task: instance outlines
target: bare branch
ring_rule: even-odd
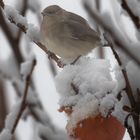
[[[20,119],[23,113],[24,109],[25,109],[27,104],[26,103],[26,99],[28,91],[29,86],[31,81],[31,76],[33,71],[36,64],[36,60],[33,60],[33,61],[30,73],[29,72],[29,76],[28,74],[26,78],[26,83],[24,91],[24,93],[21,104],[19,111],[19,112],[15,121],[13,127],[11,131],[11,134],[14,134],[15,130]]]

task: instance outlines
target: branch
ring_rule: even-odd
[[[137,101],[136,103],[134,96],[132,95],[134,95],[129,81],[127,73],[125,69],[122,69],[122,73],[124,77],[126,84],[125,90],[127,94],[130,104],[132,109],[134,109],[134,113],[132,114],[131,114],[133,118],[135,130],[136,138],[139,138],[139,131],[140,129],[139,124],[140,126],[139,121],[139,116],[138,116],[134,114],[138,114],[137,111],[136,107],[137,105]],[[113,47],[112,43],[111,42],[107,36],[105,36],[105,38],[108,42],[115,57],[120,67],[122,66],[122,63],[119,57],[119,56]],[[128,115],[125,120],[125,126],[127,129],[131,138],[133,137],[131,136],[134,136],[132,131],[133,131],[132,127],[131,127],[128,125],[126,125],[127,119],[128,121]],[[131,132],[130,130],[131,128]]]
[[[32,65],[29,75],[27,75],[26,79],[26,83],[24,91],[24,93],[21,104],[18,115],[17,116],[12,129],[11,132],[11,134],[14,134],[15,130],[20,119],[23,113],[24,109],[25,109],[27,104],[26,103],[26,99],[29,87],[31,80],[31,76],[33,71],[36,64],[36,60],[34,58]]]
[[[19,48],[18,43],[17,43],[15,38],[14,38],[12,33],[6,22],[1,9],[0,7],[0,25],[2,28],[2,29],[8,40],[11,45],[13,51],[15,55],[15,57],[18,63],[18,67],[19,65],[23,60],[23,59],[19,50]],[[1,2],[0,0],[0,4],[1,6]]]
[[[35,40],[32,41],[37,45],[43,50],[47,53],[45,54],[48,54],[48,57],[52,59],[56,62],[59,67],[64,67],[64,65],[60,59],[52,52],[47,49],[47,47],[40,42]],[[12,23],[16,25],[20,30],[26,34],[28,29],[28,28],[23,25],[20,23],[16,23],[16,21],[14,21],[13,17],[9,16],[11,17],[8,17],[8,20]],[[5,6],[4,5],[3,1],[1,0],[0,1],[0,6],[4,9]]]
[[[127,47],[125,43],[124,45],[125,38],[124,40],[118,36],[118,34],[110,28],[108,24],[106,24],[106,22],[101,18],[103,17],[98,16],[100,15],[94,12],[96,11],[93,11],[89,5],[89,3],[88,5],[85,1],[84,6],[89,15],[92,19],[96,20],[97,23],[108,33],[113,40],[114,42],[117,46],[119,48],[126,54],[135,61],[138,66],[140,67],[140,61],[133,53],[133,52],[128,49],[128,46]],[[128,43],[126,44],[129,45],[130,46]]]
[[[140,29],[140,22],[139,17],[134,15],[134,14],[129,7],[126,1],[127,0],[122,0],[122,4],[121,5],[123,9],[127,12],[134,24],[136,28]]]
[[[132,88],[131,88],[127,73],[125,69],[122,69],[122,73],[124,77],[126,84],[126,88],[125,89],[127,94],[132,108],[134,108],[136,103],[134,98]],[[119,57],[119,56],[113,47],[113,45],[107,36],[105,36],[106,41],[107,40],[110,47],[118,63],[121,68],[122,64],[122,63]]]
[[[23,5],[21,11],[21,15],[24,16],[25,16],[26,12],[28,8],[28,0],[22,0]],[[22,32],[19,28],[17,35],[17,39],[16,39],[19,44],[21,38]]]

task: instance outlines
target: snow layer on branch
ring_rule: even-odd
[[[18,11],[12,7],[7,5],[5,5],[4,11],[7,18],[13,20],[16,24],[20,24],[24,26],[27,30],[26,33],[27,31],[27,36],[29,37],[31,41],[36,41],[37,43],[40,39],[40,35],[39,28],[35,26],[32,24],[28,24],[26,18],[20,15]]]
[[[5,5],[4,9],[5,13],[5,14],[9,20],[10,19],[12,18],[15,22],[17,25],[18,23],[24,25],[26,29],[28,26],[27,21],[25,17],[21,16],[17,10],[12,7],[8,5]]]
[[[130,61],[127,65],[126,70],[127,68],[127,72],[131,86],[134,92],[135,93],[137,94],[136,90],[137,92],[137,88],[139,88],[140,90],[140,70],[138,66],[132,61]]]
[[[12,135],[8,129],[3,129],[1,133],[0,134],[0,140],[11,140],[12,139]]]
[[[39,28],[33,25],[34,24],[30,24],[28,25],[27,36],[31,39],[29,40],[38,42],[40,39],[40,33]]]
[[[37,105],[38,103],[38,97],[35,91],[30,87],[29,88],[27,96],[27,99],[26,99],[28,103],[29,104],[33,105]],[[17,92],[18,90],[21,95],[22,96],[24,91],[25,85],[25,81],[19,80],[21,79],[14,78],[13,80],[12,78],[12,83],[16,86],[17,90]]]
[[[20,67],[20,71],[21,75],[23,75],[25,78],[30,74],[33,62],[34,57],[30,58],[32,59],[26,61],[22,63],[21,63]]]
[[[5,60],[1,59],[0,60],[0,76],[1,76],[5,75],[7,78],[15,77],[19,77],[18,68],[16,64],[15,59],[12,55],[8,55],[10,56],[6,59]]]
[[[122,69],[119,65],[118,67],[118,64],[115,65],[113,70],[114,70],[115,77],[118,82],[117,81],[116,89],[117,93],[118,93],[123,90],[126,86],[125,80],[122,73]]]
[[[111,76],[111,72],[110,68],[111,68],[109,60],[97,59],[91,60],[93,59],[82,58],[78,64],[76,65],[71,65],[65,66],[63,70],[57,75],[55,79],[57,91],[61,94],[60,105],[61,106],[71,106],[73,111],[70,118],[69,124],[69,128],[73,128],[78,122],[90,116],[99,114],[100,112],[103,116],[107,116],[110,111],[115,108],[115,104],[117,103],[116,95],[117,95],[116,87],[118,86],[117,82],[113,80]],[[72,85],[73,84],[77,90],[75,91]]]
[[[14,106],[11,112],[7,115],[5,123],[5,128],[9,130],[11,132],[12,129],[14,125],[15,121],[17,117],[17,115],[19,112],[21,104],[21,100],[17,102]]]
[[[42,137],[49,140],[69,140],[68,135],[67,134],[56,129],[55,130],[55,131],[51,129],[50,128],[50,127],[39,124],[38,127],[38,136]]]
[[[137,15],[140,19],[140,2],[137,0],[127,0],[127,3],[129,7],[135,15],[136,17]]]
[[[39,108],[35,107],[37,108],[34,108],[34,110],[37,115],[42,122],[44,126],[45,125],[51,127],[52,127],[51,121],[48,114],[44,111]]]

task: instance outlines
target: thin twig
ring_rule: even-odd
[[[18,115],[17,116],[12,129],[11,132],[11,134],[14,134],[15,130],[20,119],[23,113],[24,109],[25,109],[27,104],[26,103],[26,99],[29,87],[31,80],[31,76],[33,71],[36,64],[36,60],[34,58],[32,65],[31,70],[29,74],[30,75],[27,75],[26,79],[26,83],[24,91],[24,93],[21,104]]]

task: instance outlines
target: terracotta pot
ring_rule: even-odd
[[[96,117],[90,117],[84,120],[83,120],[77,124],[76,128],[73,129],[73,134],[69,134],[74,138],[80,140],[122,140],[125,132],[125,128],[123,126],[115,117],[111,116],[107,118],[102,117],[101,115],[97,115]]]
[[[125,132],[125,128],[124,127],[115,117],[110,115],[110,116],[106,118],[101,116],[99,113],[98,115],[91,117],[86,118],[88,119],[82,120],[80,121],[72,131],[69,131],[69,124],[67,126],[67,130],[69,135],[75,139],[82,140],[122,140]],[[62,107],[58,110],[61,112],[65,111],[64,112],[69,116],[69,119],[72,119],[70,118],[73,111],[72,112],[72,107]],[[67,122],[69,123],[69,121]]]

